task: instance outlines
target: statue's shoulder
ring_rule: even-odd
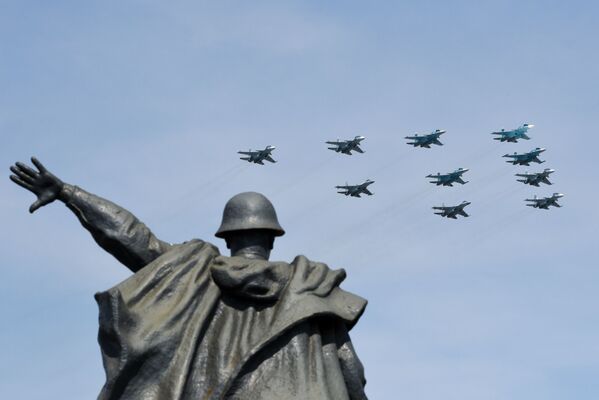
[[[298,255],[290,264],[292,268],[292,275],[286,291],[289,299],[294,299],[301,305],[304,310],[312,315],[334,315],[345,321],[350,330],[363,313],[367,303],[366,299],[344,290],[340,286],[346,277],[345,269],[330,269],[327,264],[310,260],[302,255]]]
[[[196,252],[209,253],[215,256],[221,255],[217,246],[209,242],[199,239],[195,238],[181,243],[171,244],[171,248],[169,250],[166,254],[175,254],[183,252]]]

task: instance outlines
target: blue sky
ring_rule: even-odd
[[[127,270],[97,246],[66,207],[56,202],[31,215],[27,214],[34,197],[8,181],[8,166],[35,154],[57,176],[129,208],[163,240],[178,243],[197,236],[224,247],[214,236],[226,199],[246,189],[264,192],[274,203],[287,235],[276,241],[272,259],[291,260],[298,252],[349,272],[344,287],[369,299],[368,310],[351,335],[365,367],[371,399],[595,399],[599,397],[598,229],[595,120],[599,106],[599,6],[590,1],[524,1],[302,2],[166,1],[0,1],[0,158],[7,171],[0,185],[1,248],[4,262],[0,291],[1,330],[0,389],[3,398],[38,399],[94,399],[104,380],[97,340],[97,310],[92,293],[107,289],[128,276]],[[359,135],[366,135],[365,154],[347,157],[327,151],[323,141]],[[277,164],[262,167],[239,162],[235,151],[275,144]],[[435,189],[423,176],[460,167],[470,168],[465,186]],[[529,150],[537,146],[546,147],[544,166],[513,167],[499,157],[508,152]],[[491,140],[491,130],[515,127],[524,122],[535,123],[531,140],[509,145]],[[443,147],[424,150],[407,147],[404,135],[446,128]],[[529,188],[516,182],[513,173],[555,167],[553,187]],[[470,218],[454,221],[433,216],[430,206],[471,200]],[[375,179],[372,198],[352,199],[336,195],[333,185]],[[564,192],[563,208],[546,211],[524,208],[524,197]]]

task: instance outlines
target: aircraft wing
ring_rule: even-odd
[[[276,163],[276,161],[269,155],[268,155],[264,157],[264,159],[272,163]]]
[[[352,188],[353,188],[353,186],[345,185],[341,185],[339,186],[335,186],[336,189],[343,189],[348,190]]]
[[[535,174],[521,174],[518,173],[514,175],[516,176],[528,178],[534,177],[537,175]]]
[[[414,140],[418,141],[421,137],[422,136],[406,136],[405,139]]]
[[[326,144],[337,145],[343,144],[345,142],[337,141],[326,141]]]
[[[461,210],[457,211],[457,213],[465,217],[469,217],[469,213],[468,215],[462,208]]]
[[[441,210],[446,211],[451,209],[453,207],[448,207],[442,206],[444,207],[438,206],[433,206],[432,209],[439,210]]]
[[[362,192],[368,195],[373,195],[373,193],[366,188],[365,188],[361,191],[364,191]]]
[[[359,153],[364,153],[364,151],[358,146],[356,146],[352,149],[358,152]]]
[[[238,151],[238,154],[248,155],[252,155],[257,153],[256,152],[248,151]]]

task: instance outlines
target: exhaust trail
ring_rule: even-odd
[[[243,165],[237,164],[221,172],[190,188],[169,201],[169,203],[174,205],[173,209],[169,212],[165,213],[159,213],[164,210],[164,207],[157,208],[154,212],[160,215],[155,221],[162,221],[168,218],[172,218],[178,215],[186,209],[188,204],[192,201],[197,202],[199,194],[210,193],[212,194],[221,187],[224,180],[230,180],[240,175],[246,170]]]
[[[388,162],[381,165],[375,169],[367,173],[368,176],[372,176],[376,180],[375,176],[380,173],[389,171],[390,168],[402,162],[409,161],[415,155],[416,151],[412,151],[415,149],[408,149],[406,150],[402,150],[398,155],[393,158]]]
[[[510,229],[519,227],[521,222],[532,215],[531,210],[523,206],[522,208],[494,219],[475,230],[471,233],[471,237],[476,239],[476,246],[482,247],[484,245],[498,237],[503,237],[508,228]],[[465,240],[461,240],[458,238],[453,238],[451,245],[459,249],[464,247],[473,245],[472,241]]]
[[[490,144],[483,149],[472,153],[460,159],[458,162],[461,165],[467,165],[471,164],[474,165],[478,161],[489,156],[495,151],[499,152],[497,145],[494,143]]]
[[[332,246],[324,253],[327,256],[350,250],[353,245],[368,235],[386,228],[390,223],[396,223],[396,216],[404,212],[407,205],[431,195],[435,191],[433,187],[425,187],[417,192],[392,202],[386,206],[376,211],[365,216],[356,222],[346,226],[333,236],[338,237],[345,237],[342,245]]]
[[[318,163],[312,164],[306,172],[296,179],[290,184],[286,185],[281,189],[273,193],[273,199],[283,195],[287,193],[291,190],[296,188],[308,178],[312,176],[321,170],[326,166],[332,162],[332,160],[336,158],[335,155],[332,155]]]

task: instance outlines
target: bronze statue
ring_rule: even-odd
[[[344,400],[365,399],[363,368],[354,350],[348,333],[364,311],[366,300],[340,289],[339,284],[345,279],[345,270],[329,270],[326,265],[298,256],[290,263],[268,261],[275,237],[284,235],[271,202],[258,192],[236,194],[225,206],[222,223],[215,236],[225,239],[232,256],[221,256],[215,246],[197,239],[180,244],[170,244],[159,239],[130,212],[109,201],[63,182],[51,173],[36,158],[31,159],[38,171],[18,161],[11,169],[11,180],[36,195],[37,199],[30,207],[30,213],[58,199],[71,209],[98,244],[134,272],[132,276],[109,290],[95,295],[100,309],[98,338],[107,379],[98,399],[171,400],[206,399],[248,400],[317,399]]]

